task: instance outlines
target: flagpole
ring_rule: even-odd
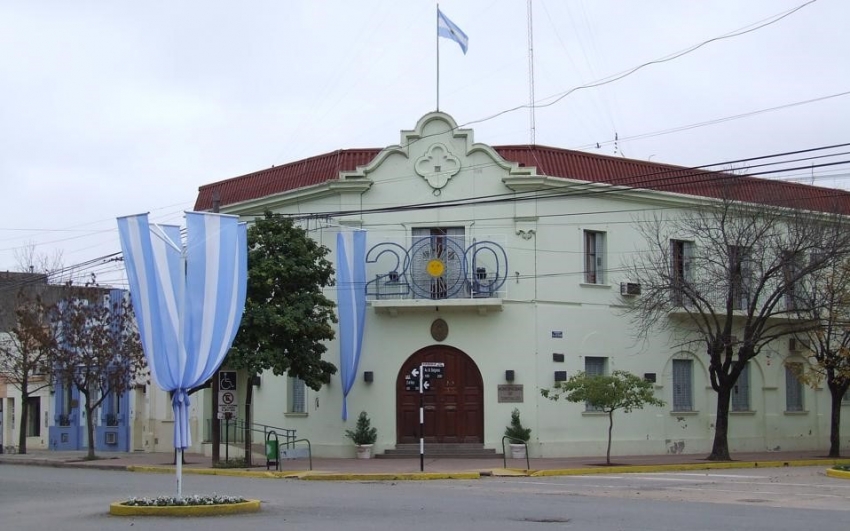
[[[438,112],[440,107],[439,102],[440,65],[439,38],[439,3],[437,3],[436,14],[436,25],[435,29],[438,30],[435,32],[436,54],[436,109]]]

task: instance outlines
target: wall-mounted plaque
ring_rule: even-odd
[[[431,334],[433,339],[439,342],[443,341],[447,338],[448,332],[448,326],[445,320],[440,318],[433,321],[431,327]]]
[[[523,385],[509,384],[500,384],[497,389],[498,393],[498,403],[523,403]]]
[[[551,337],[555,339],[562,339],[563,337],[563,331],[552,331],[551,333]]]

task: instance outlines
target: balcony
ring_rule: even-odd
[[[437,235],[411,239],[405,242],[386,241],[375,244],[368,250],[366,258],[366,299],[376,312],[395,314],[400,311],[431,310],[435,307],[450,310],[465,310],[474,309],[483,313],[502,309],[502,300],[506,295],[505,290],[508,267],[507,256],[503,246],[493,238],[475,239],[469,244],[463,236]]]
[[[725,313],[730,291],[727,286],[707,283],[694,283],[690,282],[679,287],[671,289],[671,297],[673,305],[677,308],[673,312],[687,312],[698,309],[694,299],[704,302],[699,305],[704,309],[710,306],[715,314]],[[745,286],[737,286],[731,291],[732,309],[735,314],[745,315],[752,300],[752,295],[749,288]],[[794,312],[799,309],[801,302],[790,293],[784,296],[771,313],[776,317],[786,316],[794,318]]]
[[[690,282],[671,288],[671,296],[674,306],[686,310],[696,309],[698,305],[704,307],[710,306],[716,314],[725,311],[730,292],[727,286],[705,283],[703,284]],[[748,290],[742,289],[734,289],[731,294],[733,310],[742,311],[746,310],[750,301]]]

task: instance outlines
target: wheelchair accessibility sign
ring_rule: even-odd
[[[236,414],[238,405],[237,396],[237,388],[236,371],[219,371],[218,413],[223,414]]]

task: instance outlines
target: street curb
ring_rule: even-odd
[[[245,477],[265,479],[276,479],[289,477],[287,473],[268,471],[256,471],[232,469],[192,468],[183,468],[183,474],[204,475],[212,475],[236,477]],[[129,465],[125,469],[131,472],[168,474],[174,474],[177,470],[173,467]]]
[[[325,471],[292,470],[288,471],[204,468],[183,468],[183,474],[210,475],[264,479],[294,479],[314,481],[378,481],[476,479],[483,477],[533,477],[595,475],[687,471],[812,466],[830,467],[837,465],[850,465],[850,459],[818,459],[807,459],[766,461],[741,461],[640,465],[617,465],[609,466],[599,465],[592,467],[530,470],[509,468],[498,468],[475,471],[445,472],[419,472],[349,473]],[[177,471],[173,465],[136,465],[100,464],[32,459],[0,460],[0,464],[30,465],[60,468],[114,470],[146,473],[173,474]],[[827,475],[850,480],[850,472],[827,469]]]
[[[115,502],[110,505],[109,514],[116,516],[183,516],[187,517],[216,516],[256,512],[260,511],[261,505],[260,500],[248,500],[244,502],[231,504],[209,505],[179,506],[127,506],[122,504],[125,502]]]
[[[423,472],[417,473],[318,473],[302,475],[299,479],[313,481],[383,481],[406,480],[432,480],[463,479],[467,480],[480,479],[482,473],[478,472],[427,473]]]
[[[453,479],[478,479],[482,476],[480,472],[406,473],[344,473],[301,471],[254,471],[230,469],[189,469],[183,468],[183,474],[228,476],[233,477],[246,477],[264,479],[295,479],[315,481],[377,481],[400,480],[430,480]],[[151,466],[138,466],[132,465],[125,468],[131,472],[172,474],[176,471],[173,467]]]
[[[532,477],[581,475],[666,472],[675,471],[710,470],[793,467],[848,464],[848,460],[844,459],[830,460],[815,459],[811,460],[765,461],[756,461],[696,463],[663,465],[657,465],[601,466],[597,468],[565,469],[558,469],[531,471],[528,475]]]
[[[0,459],[0,465],[35,466],[58,468],[66,468],[123,471],[127,469],[126,465],[104,463],[100,464],[90,462],[78,461],[53,461],[38,459],[20,459],[8,460]]]
[[[500,468],[498,469],[492,469],[485,472],[487,473],[482,473],[482,475],[487,475],[495,477],[527,477],[536,471],[532,470],[521,469],[505,468]]]
[[[850,480],[850,472],[847,471],[837,470],[833,468],[826,469],[826,475],[830,477]]]

